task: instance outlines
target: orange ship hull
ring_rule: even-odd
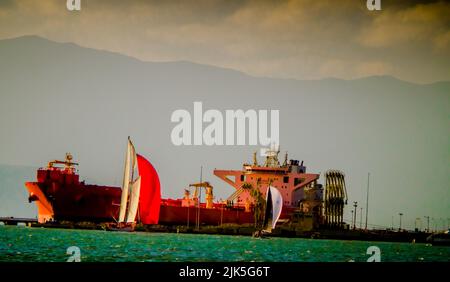
[[[59,221],[74,221],[79,222],[83,221],[94,222],[110,222],[115,220],[118,216],[120,201],[121,189],[117,187],[113,187],[90,185],[54,185],[56,184],[47,185],[43,183],[33,182],[27,182],[25,185],[29,192],[29,202],[34,201],[38,209],[38,222],[41,223],[54,220]]]
[[[35,201],[38,211],[38,221],[39,223],[43,223],[52,220],[54,216],[54,212],[52,204],[48,201],[41,188],[40,188],[38,183],[28,182],[24,183],[29,193],[29,202]]]

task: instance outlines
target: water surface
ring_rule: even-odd
[[[441,261],[446,262],[450,261],[450,247],[441,247],[422,244],[374,242],[288,238],[281,238],[259,239],[243,236],[178,234],[172,233],[144,233],[138,232],[130,233],[84,230],[36,228],[9,226],[0,226],[0,261],[25,262],[49,261],[54,262],[63,262],[68,260],[69,256],[65,253],[70,246],[77,246],[81,253],[81,261],[88,262],[104,262],[115,261],[119,262],[188,261],[228,261],[239,262],[244,261],[269,262],[345,262],[349,261],[364,262],[371,256],[366,253],[368,247],[377,246],[381,251],[381,261]]]

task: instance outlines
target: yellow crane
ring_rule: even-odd
[[[214,200],[213,191],[213,186],[211,186],[209,182],[202,182],[198,183],[194,183],[189,185],[189,187],[195,187],[195,189],[193,197],[194,201],[196,198],[198,201],[198,196],[201,188],[204,188],[206,192],[206,208],[213,208],[213,198]]]

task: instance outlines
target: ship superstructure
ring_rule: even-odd
[[[323,190],[322,185],[318,184],[319,174],[307,173],[304,165],[297,160],[289,160],[286,152],[283,164],[278,161],[279,148],[273,147],[266,151],[266,155],[264,163],[259,164],[257,158],[257,153],[255,152],[253,158],[253,164],[243,164],[243,170],[213,170],[215,175],[230,185],[235,188],[235,192],[226,200],[235,203],[240,206],[245,206],[247,210],[255,205],[255,200],[252,196],[252,189],[257,189],[264,198],[268,185],[277,188],[283,197],[283,204],[284,214],[288,213],[294,209],[300,208],[307,212],[314,209],[321,213],[322,206]]]

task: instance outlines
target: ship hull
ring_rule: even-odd
[[[36,203],[38,210],[38,222],[43,223],[50,221],[93,222],[97,223],[106,222],[114,222],[118,217],[120,205],[121,191],[120,187],[112,187],[92,185],[61,185],[47,184],[36,182],[27,182],[25,185],[29,192],[29,200]],[[241,209],[214,208],[210,209],[204,207],[198,208],[193,206],[189,207],[184,207],[176,205],[161,204],[159,215],[159,224],[166,225],[190,225],[195,226],[200,219],[200,225],[238,224],[254,223],[254,217],[253,212],[246,212]]]
[[[177,206],[161,205],[160,209],[159,224],[166,225],[189,225],[194,226],[199,222],[200,225],[215,225],[215,226],[223,224],[239,224],[254,223],[254,214],[251,212],[245,212],[244,210],[234,209],[230,209],[212,208],[212,209],[192,207],[185,207]]]
[[[69,221],[80,222],[84,221],[93,222],[109,222],[114,220],[118,215],[120,204],[121,189],[116,187],[89,185],[56,185],[52,183],[48,185],[36,182],[27,182],[25,185],[29,192],[29,200],[36,203],[38,210],[38,221],[41,223],[49,221]]]

